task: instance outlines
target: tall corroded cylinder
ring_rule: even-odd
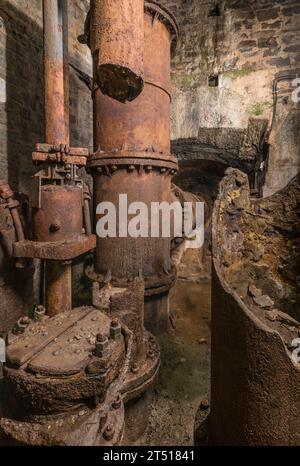
[[[152,219],[152,207],[154,203],[170,202],[171,194],[171,179],[177,170],[177,159],[170,154],[170,113],[171,95],[170,70],[171,52],[178,38],[178,26],[171,14],[155,2],[145,2],[144,19],[144,59],[145,83],[143,91],[133,102],[121,103],[105,95],[96,87],[93,92],[94,108],[94,134],[96,151],[90,159],[89,166],[94,178],[94,206],[107,201],[116,207],[117,230],[116,237],[98,236],[95,257],[95,271],[98,277],[109,278],[117,284],[139,277],[144,278],[146,287],[145,313],[151,315],[153,309],[151,297],[155,296],[155,309],[162,309],[157,304],[168,291],[174,280],[174,271],[171,266],[170,249],[171,237],[163,236],[161,228],[157,237],[153,236],[151,231]],[[146,209],[147,227],[137,237],[133,237],[128,229],[124,230],[124,226],[128,227],[136,215],[145,213],[138,210],[129,214],[127,220],[120,221],[120,213],[124,213],[136,202],[141,203]],[[120,195],[126,196],[126,206],[120,203]],[[100,213],[96,217],[96,224],[101,217]],[[93,20],[91,11],[91,25]]]
[[[144,12],[144,0],[91,0],[91,47],[93,55],[95,80],[103,93],[121,102],[130,101],[134,100],[142,91],[144,83],[143,81],[144,71],[144,32],[143,28]]]
[[[145,12],[144,19],[145,43],[144,65],[145,69],[145,84],[143,92],[135,101],[124,105],[104,95],[99,88],[94,91],[95,129],[95,145],[105,151],[119,150],[138,151],[150,150],[154,156],[158,153],[170,154],[170,121],[171,87],[170,66],[171,60],[170,47],[178,33],[176,22],[171,15],[166,13],[163,21],[156,11],[157,5],[151,2],[145,2],[149,5]]]

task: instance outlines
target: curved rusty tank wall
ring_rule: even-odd
[[[238,207],[238,216],[243,211],[252,213],[249,198],[249,188],[246,176],[237,170],[230,170],[221,184],[220,193],[213,213],[213,234],[214,250],[213,271],[212,334],[211,403],[209,418],[204,421],[208,424],[208,440],[210,444],[227,445],[300,445],[300,365],[293,362],[290,349],[287,342],[297,336],[300,323],[279,310],[270,310],[272,306],[258,309],[257,306],[248,305],[247,298],[239,296],[240,292],[230,280],[229,267],[237,267],[237,274],[243,273],[238,267],[244,245],[238,236],[243,228],[230,227],[236,219],[232,205]],[[230,213],[231,221],[226,226],[226,216]],[[197,434],[202,434],[200,426]],[[258,289],[253,286],[252,293]]]

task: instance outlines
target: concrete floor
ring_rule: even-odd
[[[161,349],[162,363],[159,377],[155,386],[151,408],[148,429],[136,444],[151,446],[186,446],[193,445],[193,435],[195,415],[201,400],[208,397],[210,381],[209,376],[210,346],[211,284],[209,266],[208,262],[205,269],[197,267],[197,259],[193,250],[187,250],[179,270],[179,278],[171,294],[171,310],[175,328],[158,338]]]

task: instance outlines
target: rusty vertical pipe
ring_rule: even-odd
[[[69,91],[68,66],[68,45],[67,38],[68,26],[67,3],[65,0],[43,0],[44,28],[44,63],[45,85],[45,127],[46,143],[54,145],[69,145]],[[52,316],[64,311],[72,310],[72,263],[64,264],[52,261],[47,261],[45,267],[45,298],[47,309],[47,313]]]
[[[57,261],[46,261],[45,268],[45,286],[46,290],[45,303],[47,314],[52,317],[62,312],[62,311],[71,310],[72,306],[72,286],[69,285],[72,284],[72,267],[71,262],[62,263]]]
[[[96,76],[96,81],[103,93],[121,102],[132,101],[142,92],[144,83],[143,81],[144,71],[143,63],[144,51],[144,0],[91,0],[91,47],[93,55]]]
[[[67,100],[68,102],[68,76],[66,72],[67,52],[67,39],[65,35],[67,28],[67,19],[66,2],[63,0],[43,0],[44,28],[44,65],[45,87],[45,124],[46,142],[49,144],[69,144],[69,118]]]
[[[122,103],[107,96],[96,85],[93,93],[95,126],[95,145],[98,150],[90,159],[89,166],[94,178],[94,206],[107,201],[119,206],[119,194],[127,194],[128,205],[137,201],[146,204],[150,212],[152,202],[169,202],[171,194],[171,179],[177,170],[177,159],[170,154],[170,124],[171,84],[170,68],[171,62],[171,50],[177,43],[179,32],[176,21],[170,13],[156,2],[145,1],[144,7],[144,54],[145,86],[140,95],[132,102]],[[168,323],[168,292],[175,279],[175,271],[171,264],[170,249],[171,239],[162,237],[155,238],[147,237],[132,238],[127,235],[114,238],[98,236],[95,256],[95,271],[99,278],[112,276],[112,282],[118,284],[125,280],[133,280],[137,277],[142,277],[145,281],[145,307],[146,325],[157,313],[158,328],[163,319]],[[94,16],[95,12],[91,9],[90,22],[86,23],[86,36],[90,41],[92,51],[97,20]],[[97,81],[98,63],[94,57],[94,77]],[[131,46],[127,37],[127,47]],[[104,42],[101,47],[105,48]]]

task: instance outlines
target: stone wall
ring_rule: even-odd
[[[181,30],[181,42],[173,62],[173,86],[172,139],[175,140],[174,149],[180,156],[182,144],[185,149],[189,140],[191,152],[199,158],[207,158],[206,145],[216,147],[228,153],[229,164],[232,165],[231,155],[241,144],[250,118],[266,118],[271,121],[273,109],[272,82],[274,78],[290,72],[296,77],[296,72],[300,70],[300,1],[291,0],[161,0],[176,14]],[[295,137],[299,127],[299,106],[291,101],[291,87],[285,94],[289,100],[288,111],[285,121],[274,127],[274,131],[286,131],[294,136],[290,138],[284,156],[281,149],[271,147],[269,164],[270,170],[267,176],[266,196],[283,187],[299,170],[300,146],[299,139]],[[284,136],[272,136],[273,144]],[[281,99],[276,110],[281,113]],[[285,87],[285,81],[278,88]]]

